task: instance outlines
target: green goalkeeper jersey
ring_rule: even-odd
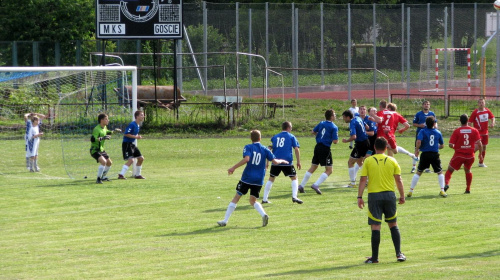
[[[111,135],[113,131],[109,131],[106,126],[102,129],[101,125],[97,125],[93,130],[91,140],[91,146],[90,150],[92,154],[96,152],[103,152],[104,150],[104,145],[105,139],[102,139],[107,135]]]

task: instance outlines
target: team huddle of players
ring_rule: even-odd
[[[351,101],[352,107],[342,113],[343,120],[349,124],[349,138],[341,140],[345,143],[354,143],[348,162],[350,182],[346,187],[356,187],[356,176],[365,159],[375,152],[374,143],[379,136],[387,140],[387,153],[390,157],[398,152],[407,155],[412,159],[413,167],[411,171],[414,174],[407,197],[412,197],[418,181],[423,172],[430,172],[430,166],[437,175],[440,189],[439,195],[446,198],[452,173],[463,165],[466,175],[466,193],[470,193],[472,178],[471,167],[475,159],[475,152],[479,150],[479,167],[487,167],[484,163],[488,141],[488,126],[495,126],[495,118],[491,111],[485,107],[485,99],[479,99],[478,108],[473,111],[469,118],[466,113],[460,117],[461,126],[452,133],[448,146],[456,151],[455,152],[444,175],[438,151],[444,147],[444,139],[437,127],[436,115],[430,109],[430,101],[422,102],[422,110],[415,115],[413,125],[416,129],[415,150],[413,154],[397,144],[395,132],[402,133],[411,127],[408,121],[397,112],[397,106],[384,100],[379,102],[379,110],[363,106],[357,107],[356,100]],[[310,187],[318,194],[322,194],[320,186],[332,172],[332,160],[331,145],[338,143],[338,128],[334,122],[336,118],[335,112],[330,109],[325,112],[325,120],[320,122],[311,132],[317,137],[311,166],[305,174],[299,185],[293,159],[294,152],[297,162],[297,168],[301,169],[299,144],[295,136],[291,133],[292,125],[289,121],[282,124],[282,132],[271,138],[271,153],[260,141],[260,131],[254,130],[251,134],[252,144],[246,145],[243,151],[243,159],[227,171],[231,175],[235,169],[246,164],[242,177],[236,188],[236,194],[226,212],[225,219],[217,223],[221,226],[225,226],[234,210],[239,199],[250,191],[250,203],[263,217],[263,226],[267,225],[268,217],[261,205],[257,200],[264,181],[266,170],[266,159],[273,162],[270,171],[270,176],[265,186],[262,203],[269,203],[269,194],[275,179],[281,172],[291,178],[292,202],[302,204],[302,200],[297,197],[298,193],[304,193],[306,184],[318,167],[323,165],[326,169]],[[277,158],[284,162],[276,163]],[[403,128],[397,129],[401,123]]]

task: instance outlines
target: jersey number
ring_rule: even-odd
[[[431,135],[430,137],[430,141],[429,142],[430,146],[434,146],[435,140],[434,139],[434,135]]]
[[[259,153],[253,152],[253,156],[251,164],[255,165],[259,165],[259,164],[261,160],[261,154]]]
[[[469,145],[469,135],[468,134],[464,134],[464,142],[463,140],[464,145]]]
[[[279,147],[284,147],[285,138],[282,138],[278,137],[277,140],[276,146]]]

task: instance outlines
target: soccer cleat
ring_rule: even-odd
[[[263,199],[262,204],[271,204],[271,202],[269,201],[264,201]]]
[[[304,187],[300,185],[298,187],[298,191],[301,193],[305,193]]]
[[[303,201],[297,198],[292,198],[292,202],[295,203],[302,204],[303,202]]]
[[[99,184],[103,184],[102,179],[99,177],[97,177],[96,183]]]
[[[218,221],[217,224],[222,227],[226,226],[226,222],[224,221]]]
[[[311,187],[317,194],[321,195],[322,193],[319,188],[319,187],[313,184]]]
[[[373,257],[368,257],[367,260],[364,261],[365,264],[379,263],[379,261],[372,258]]]
[[[118,179],[126,180],[126,177],[122,176],[124,175],[119,174],[118,177]]]
[[[442,191],[440,191],[439,195],[442,197],[447,197],[447,196],[446,192]]]
[[[347,185],[346,184],[346,188],[356,188],[356,184],[350,183]]]
[[[104,177],[101,179],[104,183],[105,181],[109,182],[112,181],[107,177]]]
[[[36,172],[40,172],[41,169],[37,166],[36,166],[34,170]]]
[[[449,188],[449,185],[445,185],[444,190],[446,193]]]
[[[35,170],[31,168],[30,171],[31,172],[35,172]]]
[[[262,218],[262,227],[263,227],[267,226],[269,217],[267,216],[269,215],[264,215]]]
[[[470,192],[471,191],[467,190],[463,193],[466,194],[470,194]]]
[[[133,178],[137,179],[147,179],[141,175],[138,175]]]
[[[479,162],[478,167],[485,167],[486,168],[487,167],[484,163],[480,163]]]
[[[431,171],[428,167],[428,169],[425,169],[424,172],[427,173],[431,173]]]
[[[403,253],[399,253],[397,256],[397,260],[398,262],[402,262],[406,261],[406,257]]]
[[[418,157],[411,153],[409,155],[413,160],[417,161],[420,159]]]
[[[414,165],[411,170],[411,173],[415,173],[416,169],[416,168]]]
[[[407,197],[412,197],[413,193],[414,192],[408,192]]]

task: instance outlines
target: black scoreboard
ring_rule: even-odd
[[[182,10],[182,0],[96,0],[96,33],[98,39],[182,39],[183,35],[182,29],[183,25]]]

